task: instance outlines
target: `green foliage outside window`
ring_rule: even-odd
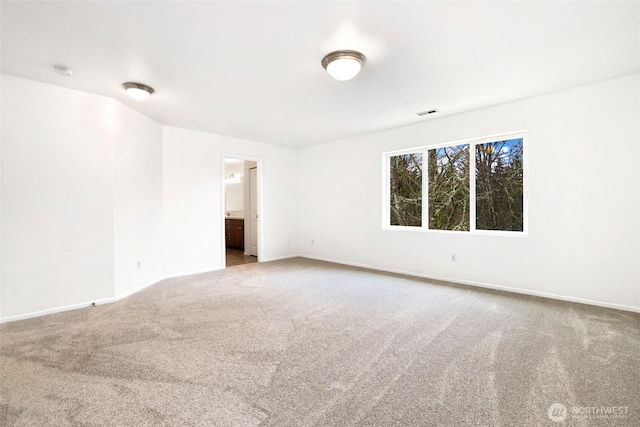
[[[417,227],[422,227],[423,171],[423,153],[427,155],[426,163],[428,202],[428,229],[440,230],[469,231],[475,224],[475,230],[524,231],[524,182],[523,137],[498,141],[455,145],[389,157],[390,187],[390,225]],[[471,199],[470,184],[475,179],[475,200]],[[475,212],[474,224],[470,222],[473,208]],[[472,153],[475,157],[475,167],[471,167]]]
[[[429,225],[429,229],[446,230],[469,231],[469,145],[459,145],[428,150],[428,173]]]
[[[524,185],[523,174],[523,138],[515,139],[475,145],[476,167],[476,229],[481,230],[523,231],[523,191]]]
[[[408,154],[400,155],[390,157],[390,224],[392,225],[421,227],[422,223],[422,153],[412,153]]]

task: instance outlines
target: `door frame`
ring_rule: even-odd
[[[248,183],[249,194],[244,199],[249,202],[248,209],[248,213],[245,209],[245,223],[248,218],[250,226],[249,226],[248,232],[246,226],[244,235],[245,241],[245,251],[245,255],[253,256],[257,257],[260,246],[258,242],[258,229],[259,231],[258,221],[260,218],[260,212],[259,207],[257,204],[257,196],[259,193],[259,189],[257,188],[258,180],[258,165],[247,167],[245,162],[245,171],[248,171],[249,179],[249,185]],[[254,228],[253,213],[254,209],[256,213],[255,230]],[[254,256],[253,249],[254,243],[256,247],[256,251]],[[255,203],[252,201],[255,195]],[[253,237],[255,231],[255,242]]]
[[[258,250],[257,261],[262,263],[264,242],[263,235],[263,211],[263,191],[264,187],[263,164],[263,158],[223,152],[221,160],[220,186],[221,202],[220,215],[221,219],[220,223],[221,237],[221,264],[222,268],[226,268],[226,242],[225,233],[226,201],[225,168],[225,159],[233,159],[256,162],[257,170],[257,192],[258,190],[257,198],[258,216],[257,227],[258,225],[257,236]],[[248,216],[245,213],[245,218]]]

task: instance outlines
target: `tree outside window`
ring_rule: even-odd
[[[389,225],[394,226],[424,228],[432,230],[467,231],[490,231],[523,232],[525,227],[525,203],[524,136],[502,139],[478,140],[467,143],[417,150],[411,153],[388,156],[389,190]],[[424,218],[427,223],[423,225],[423,199],[426,200]],[[423,187],[423,171],[428,179]],[[423,168],[423,156],[426,162]]]

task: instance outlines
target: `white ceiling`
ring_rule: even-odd
[[[115,98],[162,123],[229,136],[295,147],[303,147],[424,120],[414,113],[438,108],[437,117],[640,71],[640,2],[192,2],[145,1],[141,2],[1,2],[1,65],[4,73]],[[324,55],[338,49],[358,49],[368,58],[360,75],[350,82],[332,81],[320,64]],[[129,80],[154,86],[156,93],[144,103],[129,99],[120,85]],[[72,68],[72,78],[54,74],[53,64]]]

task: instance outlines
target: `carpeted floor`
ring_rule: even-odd
[[[640,315],[601,308],[445,284],[302,259],[249,264],[221,271],[164,281],[117,303],[0,325],[0,425],[9,426],[439,426],[640,425]],[[553,403],[561,403],[569,414],[552,410],[552,416],[566,416],[564,424],[552,423],[548,410]]]

